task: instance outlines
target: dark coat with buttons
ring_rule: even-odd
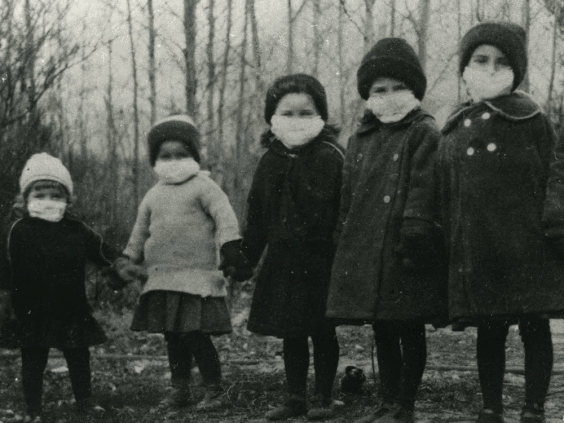
[[[258,274],[249,317],[248,330],[259,334],[281,337],[307,336],[328,328],[328,323],[325,317],[325,307],[334,249],[332,238],[338,216],[344,149],[337,144],[335,131],[326,127],[318,137],[304,146],[290,150],[274,137],[268,139],[267,151],[262,157],[255,172],[251,189],[248,196],[246,221],[244,227],[242,249],[252,266],[256,266],[263,252],[267,248],[263,264]]]
[[[449,250],[449,312],[452,319],[476,321],[482,318],[516,316],[533,313],[557,312],[564,309],[564,259],[548,243],[545,235],[564,237],[564,155],[562,143],[555,146],[556,138],[550,123],[537,104],[525,93],[514,93],[493,100],[463,105],[448,120],[440,143],[438,165],[443,208],[444,224]]]
[[[336,235],[338,242],[328,298],[327,316],[340,322],[353,324],[378,320],[409,320],[430,321],[446,314],[446,272],[437,267],[424,270],[406,269],[396,251],[400,243],[400,231],[407,218],[414,223],[419,233],[433,239],[437,228],[435,224],[438,210],[434,170],[439,131],[432,116],[417,108],[398,123],[382,124],[370,112],[366,113],[357,132],[349,141],[344,168],[340,215]]]

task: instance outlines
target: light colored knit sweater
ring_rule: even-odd
[[[220,297],[226,295],[225,282],[222,273],[218,271],[219,247],[229,241],[240,239],[237,219],[226,195],[214,181],[207,176],[207,172],[200,172],[182,184],[167,184],[160,182],[148,191],[139,208],[136,222],[124,253],[136,263],[144,262],[147,267],[148,279],[142,294],[155,290],[165,290],[181,292],[207,297]]]

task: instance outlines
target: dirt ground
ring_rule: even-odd
[[[57,423],[90,421],[95,422],[264,422],[264,413],[284,401],[285,384],[280,340],[258,337],[246,331],[246,308],[235,305],[233,315],[234,331],[232,335],[219,337],[214,340],[221,356],[226,389],[231,404],[220,412],[202,414],[189,407],[179,410],[163,410],[157,405],[167,391],[170,375],[166,361],[163,336],[128,331],[131,313],[96,312],[96,316],[105,328],[110,339],[107,343],[92,349],[93,390],[96,401],[107,410],[102,416],[82,417],[75,413],[66,364],[56,351],[52,352],[44,382],[44,421]],[[481,405],[481,398],[475,366],[476,330],[468,329],[464,332],[452,332],[448,328],[436,330],[428,327],[428,363],[416,405],[416,421],[420,423],[445,422],[474,422]],[[338,402],[336,417],[330,421],[337,423],[351,422],[369,412],[376,403],[377,380],[374,379],[371,359],[372,349],[371,327],[339,327],[338,332],[341,348],[341,356],[338,379],[342,377],[346,365],[355,365],[363,369],[367,377],[363,395],[343,395],[339,389],[339,379],[335,384],[335,398]],[[21,422],[24,410],[20,378],[20,361],[16,351],[0,350],[0,423]],[[517,422],[524,392],[523,361],[523,351],[518,332],[512,328],[507,343],[507,372],[504,385],[504,403],[506,407],[506,422]],[[550,423],[562,422],[564,418],[564,328],[561,323],[553,328],[555,359],[555,371],[546,405],[547,415]],[[196,403],[204,394],[196,368],[193,383],[193,399]],[[313,381],[313,369],[310,369],[310,381]],[[305,422],[306,418],[298,418],[295,422]]]

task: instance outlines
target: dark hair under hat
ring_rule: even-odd
[[[425,94],[427,82],[426,77],[419,61],[418,57],[412,47],[403,38],[384,38],[377,42],[367,54],[365,55],[357,72],[357,87],[361,98],[368,100],[370,89],[375,80],[380,77],[386,77],[396,79],[402,81],[413,91],[414,95],[417,99],[422,100]]]
[[[149,131],[148,137],[149,157],[151,166],[155,165],[160,146],[165,142],[173,140],[182,142],[188,149],[195,161],[199,163],[201,159],[199,151],[200,143],[200,134],[193,120],[187,115],[173,115],[156,122]]]
[[[461,75],[468,64],[475,49],[481,45],[493,45],[502,51],[507,58],[514,73],[514,80],[513,89],[517,88],[524,78],[527,68],[527,42],[525,30],[519,25],[509,22],[485,22],[477,25],[470,29],[464,36],[461,41],[459,56],[459,71]]]
[[[327,122],[328,116],[328,110],[326,93],[322,84],[315,77],[305,74],[293,74],[281,77],[275,80],[268,90],[266,95],[264,116],[267,123],[271,124],[271,119],[274,114],[279,101],[287,94],[294,93],[305,93],[311,96],[320,115],[323,120]]]

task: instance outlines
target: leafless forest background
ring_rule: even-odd
[[[364,53],[381,37],[398,36],[406,38],[415,48],[428,76],[428,90],[424,105],[442,122],[452,106],[466,96],[457,77],[457,47],[462,35],[473,25],[484,20],[508,20],[522,24],[529,34],[529,73],[523,85],[545,107],[558,129],[563,128],[564,82],[564,0],[127,0],[1,0],[0,5],[0,215],[8,218],[22,165],[33,152],[48,151],[64,160],[70,169],[76,184],[75,211],[116,246],[123,247],[134,221],[138,202],[154,181],[146,156],[145,135],[153,121],[177,111],[186,111],[195,117],[204,139],[203,152],[205,165],[229,196],[239,217],[244,214],[244,203],[255,165],[262,152],[257,139],[264,129],[263,106],[265,92],[272,80],[286,73],[305,72],[317,76],[329,92],[330,120],[341,126],[344,145],[363,109],[356,90],[356,71]]]

